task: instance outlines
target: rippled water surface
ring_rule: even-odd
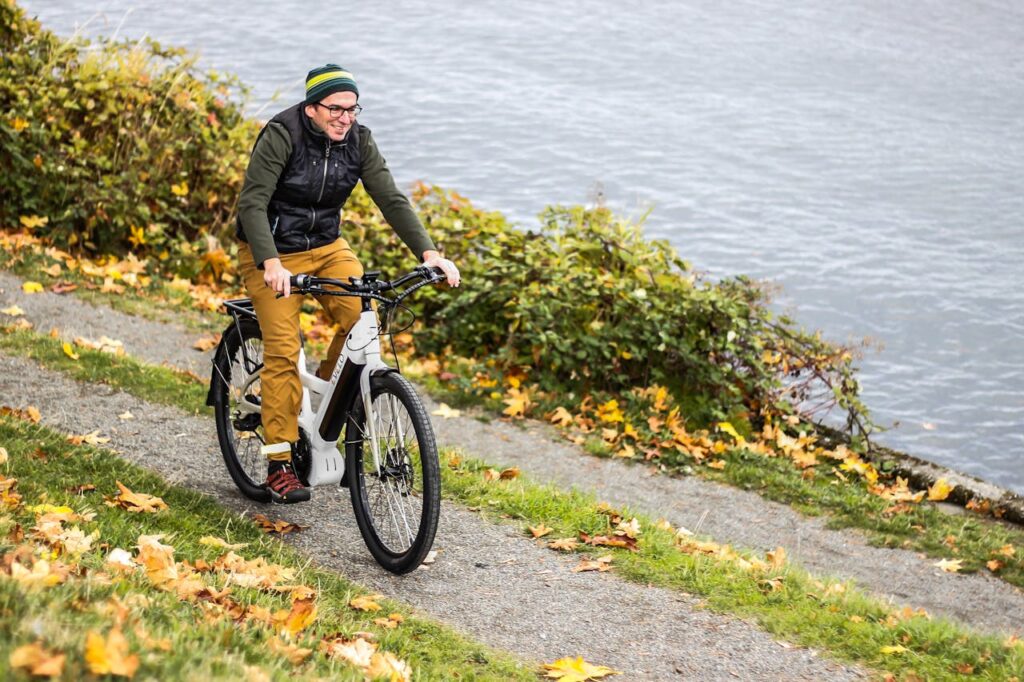
[[[633,215],[653,207],[646,232],[669,239],[693,265],[717,275],[746,273],[782,284],[781,306],[838,341],[869,336],[881,345],[861,362],[865,400],[882,422],[899,424],[879,440],[1024,492],[1024,3],[1005,1],[830,2],[643,0],[634,3],[521,1],[341,3],[307,0],[300,5],[267,2],[31,0],[24,5],[57,33],[68,34],[87,21],[85,33],[151,38],[196,49],[210,68],[238,73],[254,89],[251,110],[265,117],[301,97],[305,71],[326,61],[338,61],[356,74],[369,124],[401,182],[423,179],[458,189],[485,207],[503,211],[526,227],[548,202],[586,202],[602,190],[610,205]]]

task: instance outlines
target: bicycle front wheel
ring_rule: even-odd
[[[362,400],[357,398],[346,427],[346,468],[353,508],[361,535],[375,560],[388,571],[398,574],[410,572],[419,566],[431,548],[437,527],[440,508],[440,478],[437,449],[432,427],[421,401],[410,383],[398,373],[391,372],[371,378],[372,407],[370,415],[366,414]],[[377,445],[375,458],[373,443]]]

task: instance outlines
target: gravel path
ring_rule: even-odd
[[[870,547],[863,534],[853,530],[828,530],[825,519],[804,517],[787,506],[768,501],[754,493],[692,477],[678,478],[652,473],[647,467],[593,457],[562,439],[553,427],[539,422],[513,424],[497,420],[486,423],[473,417],[471,411],[452,419],[434,418],[439,444],[458,447],[495,465],[516,465],[533,479],[594,492],[599,498],[617,506],[624,505],[739,547],[761,550],[784,546],[791,559],[815,574],[853,579],[860,587],[895,604],[923,608],[934,615],[944,615],[983,630],[1009,632],[1024,635],[1024,591],[986,574],[961,575],[942,572],[934,566],[935,560],[910,551]],[[122,341],[127,351],[152,363],[194,368],[205,376],[208,360],[190,347],[196,338],[193,332],[87,305],[72,297],[44,294],[24,295],[20,289],[20,279],[0,271],[0,308],[16,301],[36,325],[44,331],[55,325],[65,330],[92,329],[94,335],[106,334]],[[430,412],[436,405],[425,397]]]
[[[572,654],[626,673],[619,679],[650,680],[683,679],[720,680],[744,679],[803,680],[863,678],[861,671],[819,658],[816,652],[779,643],[753,624],[702,610],[699,599],[663,589],[643,587],[607,574],[572,573],[577,559],[556,554],[521,536],[513,526],[487,523],[477,515],[447,503],[443,505],[435,563],[408,576],[395,577],[378,568],[365,549],[354,523],[346,490],[317,489],[312,504],[273,509],[274,514],[312,527],[298,534],[285,536],[321,565],[332,568],[367,587],[407,603],[431,617],[448,623],[474,638],[532,661],[549,661]],[[242,499],[227,475],[218,453],[213,419],[187,416],[177,409],[154,405],[101,385],[80,384],[25,359],[0,355],[0,402],[16,407],[38,406],[47,425],[68,432],[83,433],[97,429],[112,439],[109,446],[127,459],[162,474],[168,480],[211,495],[227,507],[238,512],[267,512],[267,507]],[[128,409],[136,418],[126,422],[117,417]]]

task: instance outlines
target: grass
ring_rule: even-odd
[[[105,635],[119,619],[132,653],[140,656],[139,679],[259,679],[246,666],[257,668],[271,679],[364,679],[361,670],[316,651],[320,638],[368,631],[375,634],[381,650],[393,653],[411,666],[416,680],[534,680],[535,674],[507,655],[482,646],[438,624],[414,615],[402,604],[379,599],[383,611],[366,613],[351,608],[348,601],[366,591],[336,574],[313,566],[293,549],[266,535],[248,519],[229,513],[207,497],[170,484],[102,449],[71,445],[61,434],[20,419],[0,416],[0,442],[9,453],[9,461],[0,467],[0,474],[15,478],[24,505],[0,510],[0,555],[31,539],[35,515],[25,507],[37,504],[67,505],[78,512],[95,511],[95,519],[79,524],[85,533],[99,532],[94,548],[77,559],[65,555],[60,559],[77,566],[65,584],[30,589],[0,572],[0,677],[11,679],[9,655],[17,647],[39,641],[48,649],[67,653],[64,679],[83,679],[88,676],[83,651],[87,631],[94,630]],[[203,601],[187,602],[171,592],[155,589],[139,571],[127,577],[104,576],[105,557],[112,548],[133,549],[140,535],[162,534],[162,541],[175,547],[175,561],[212,562],[226,550],[200,544],[200,537],[213,536],[246,546],[235,551],[250,560],[258,558],[297,570],[295,582],[317,590],[317,620],[297,635],[294,644],[314,650],[308,661],[297,666],[267,647],[275,634],[273,628],[253,621],[241,626]],[[152,514],[135,514],[104,505],[102,495],[116,494],[115,479],[135,491],[161,496],[170,509]],[[258,606],[274,611],[289,608],[290,598],[284,594],[234,586],[230,595],[241,607]],[[375,616],[400,613],[405,620],[393,630],[374,624]],[[94,484],[96,492],[76,493],[72,489],[83,484]],[[14,541],[19,525],[27,540]]]
[[[710,609],[751,619],[775,635],[803,645],[823,649],[838,658],[888,672],[904,679],[956,679],[969,668],[978,679],[1007,680],[1024,669],[1024,644],[972,633],[955,624],[923,615],[898,612],[842,583],[820,581],[802,570],[787,564],[776,569],[748,570],[733,561],[701,553],[691,554],[679,550],[672,530],[659,528],[651,518],[625,510],[616,510],[626,520],[637,518],[642,529],[637,551],[582,545],[577,551],[588,556],[611,554],[614,572],[630,581],[701,595]],[[582,531],[590,535],[611,535],[615,527],[608,509],[599,505],[592,496],[537,484],[521,476],[511,481],[487,481],[483,475],[490,465],[475,459],[444,467],[444,493],[470,506],[519,521],[525,532],[528,526],[546,526],[554,530],[547,538],[577,537]]]
[[[828,476],[803,477],[786,459],[762,457],[742,449],[733,449],[722,455],[727,466],[721,471],[700,467],[701,476],[757,492],[767,498],[788,504],[808,516],[827,515],[830,528],[860,528],[872,544],[920,551],[936,558],[963,560],[963,572],[987,571],[986,562],[997,558],[1004,565],[994,575],[1018,587],[1024,587],[1024,529],[974,514],[950,515],[929,504],[910,505],[900,514],[886,515],[890,503],[863,490],[860,484],[842,484]],[[206,386],[184,373],[143,363],[128,356],[117,356],[85,349],[76,349],[81,359],[73,360],[64,353],[60,340],[31,331],[5,329],[0,335],[0,349],[34,359],[50,369],[59,370],[79,380],[105,383],[152,402],[176,407],[190,413],[211,414],[211,409],[205,406]],[[999,552],[1006,544],[1016,548],[1014,556],[1005,556]],[[590,454],[602,455],[606,450],[595,446]]]
[[[77,380],[105,384],[125,391],[150,402],[174,406],[189,413],[212,414],[212,409],[206,406],[207,386],[186,373],[142,362],[128,355],[119,356],[85,348],[72,347],[79,359],[73,359],[63,350],[63,340],[29,330],[16,330],[4,327],[0,337],[0,350],[32,359],[50,369],[60,371]]]
[[[728,561],[679,552],[670,532],[657,529],[648,517],[624,512],[623,516],[638,518],[644,530],[638,553],[600,548],[600,553],[613,553],[616,572],[626,579],[702,595],[710,608],[756,620],[765,630],[804,645],[822,648],[842,659],[901,674],[911,670],[930,679],[952,678],[968,666],[984,679],[1007,679],[1024,664],[1024,654],[1019,647],[1006,645],[995,638],[976,635],[950,623],[919,616],[894,615],[887,607],[846,587],[830,588],[799,569],[788,567],[776,575],[741,570]],[[609,532],[609,518],[589,496],[536,484],[521,477],[509,483],[494,484],[484,480],[485,463],[472,461],[445,472],[445,494],[468,506],[495,512],[531,525],[544,524],[555,529],[555,534],[575,537],[581,531],[594,535]],[[154,395],[153,401],[186,409],[193,407],[186,385],[199,386],[194,380],[166,368],[150,367],[125,359],[97,353],[88,376],[102,380],[106,368],[123,372],[116,381],[123,390]],[[925,531],[915,530],[915,516],[899,520],[924,545],[947,531],[959,532],[967,547],[976,541],[982,545],[1017,538],[1010,529],[1002,529],[980,518],[952,517],[924,506],[921,511],[936,528]],[[774,485],[763,479],[764,472],[787,465],[779,460],[745,461],[754,456],[739,450],[725,456],[735,484],[745,486]],[[845,487],[823,482],[813,490],[831,505],[865,517],[876,510],[858,507],[876,502]],[[36,353],[45,365],[73,373],[77,362],[51,350]],[[17,331],[18,343],[0,340],[0,348],[28,354],[38,334]],[[39,345],[56,344],[56,340],[40,337]],[[801,486],[789,501],[800,501]],[[771,580],[782,577],[776,588]],[[890,528],[891,537],[902,537]],[[1010,535],[991,535],[999,530]],[[787,471],[778,473],[786,481]]]
[[[724,469],[718,470],[692,463],[679,466],[661,466],[666,475],[696,475],[757,493],[765,498],[785,504],[808,516],[826,516],[830,529],[861,529],[872,545],[908,549],[925,553],[931,557],[962,560],[964,573],[979,571],[990,572],[986,565],[990,560],[999,560],[1003,566],[991,574],[1024,589],[1024,528],[970,512],[954,516],[929,503],[906,505],[896,513],[886,513],[894,504],[867,491],[861,481],[844,483],[827,474],[807,475],[786,458],[765,457],[742,448],[733,448],[715,458],[726,461]],[[452,388],[434,376],[416,375],[416,380],[436,398],[458,407],[479,407],[497,413],[502,407],[500,400],[485,399]],[[599,437],[594,436],[583,442],[582,449],[592,456],[611,457],[609,446]],[[1007,557],[999,552],[1008,544],[1016,548],[1015,556]]]

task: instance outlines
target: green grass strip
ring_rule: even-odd
[[[696,475],[757,493],[765,498],[785,504],[808,516],[827,516],[827,526],[834,529],[854,528],[863,531],[872,545],[914,550],[935,558],[963,560],[962,573],[983,571],[1024,589],[1024,529],[970,512],[951,514],[930,503],[905,505],[899,514],[886,514],[893,503],[868,492],[855,474],[850,474],[852,481],[845,484],[825,471],[808,478],[787,458],[770,458],[737,447],[715,458],[725,460],[726,466],[722,471],[698,465],[668,466],[666,474]],[[480,406],[496,415],[500,413],[501,400],[488,401],[449,387],[432,376],[415,376],[416,380],[438,399],[456,406]],[[589,454],[601,457],[611,457],[609,446],[598,436],[594,436],[583,445]],[[985,564],[990,561],[999,561],[1000,568],[991,573]],[[1000,551],[1008,544],[1016,549],[1011,557]]]
[[[1006,680],[1024,669],[1024,646],[1003,641],[996,637],[976,634],[944,619],[930,619],[921,615],[890,620],[892,609],[845,583],[822,582],[792,564],[775,571],[751,571],[712,556],[687,554],[677,549],[672,531],[659,529],[650,517],[627,510],[619,510],[624,519],[638,518],[642,531],[636,552],[615,548],[582,546],[576,551],[587,556],[611,554],[614,573],[631,581],[700,595],[713,610],[753,619],[766,630],[789,641],[825,650],[839,659],[890,672],[903,679],[912,675],[932,680],[957,679],[969,667],[977,679]],[[487,481],[483,475],[490,465],[478,460],[465,460],[455,468],[444,466],[443,483],[445,494],[466,505],[521,521],[522,527],[545,525],[554,531],[543,539],[577,537],[581,531],[593,535],[612,534],[609,514],[603,512],[592,495],[537,484],[522,476],[510,481]]]
[[[206,404],[207,387],[190,376],[170,368],[157,366],[142,362],[128,355],[118,355],[71,346],[79,358],[75,360],[64,352],[63,342],[71,340],[55,338],[29,330],[16,330],[5,327],[0,335],[0,351],[33,359],[48,369],[60,371],[77,380],[106,384],[151,402],[176,407],[192,414],[212,414],[212,410]]]
[[[78,524],[85,533],[100,532],[93,549],[81,556],[85,574],[54,587],[27,589],[13,579],[0,575],[0,678],[10,679],[9,655],[15,648],[41,639],[46,647],[68,653],[64,679],[86,679],[84,652],[85,633],[92,629],[106,634],[114,620],[105,606],[114,595],[132,607],[123,629],[134,653],[140,654],[141,665],[135,679],[247,679],[246,665],[259,667],[273,679],[364,679],[357,669],[315,651],[317,641],[324,636],[368,631],[376,633],[380,647],[412,665],[416,680],[534,680],[536,674],[506,654],[489,649],[427,619],[413,615],[405,605],[381,599],[382,611],[366,613],[348,607],[349,600],[366,591],[332,572],[319,569],[293,549],[266,534],[246,518],[228,512],[209,498],[173,485],[103,449],[70,445],[64,436],[42,426],[9,417],[0,417],[0,444],[9,452],[9,462],[0,466],[0,474],[15,478],[25,506],[44,503],[97,512],[94,520]],[[175,560],[213,560],[225,551],[198,543],[206,535],[248,545],[235,551],[247,559],[260,558],[298,570],[297,582],[317,589],[318,619],[295,642],[314,651],[311,659],[296,667],[267,647],[274,634],[270,628],[258,625],[238,626],[229,619],[205,619],[202,608],[152,587],[142,575],[107,582],[88,577],[104,569],[105,547],[132,550],[140,534],[163,534],[163,542],[175,547]],[[136,514],[105,506],[101,495],[115,495],[117,479],[134,491],[160,496],[170,508],[154,514]],[[23,508],[0,510],[0,555],[14,548],[10,533],[18,522],[28,535],[36,516]],[[244,606],[256,604],[274,611],[289,608],[289,596],[233,587],[231,596]],[[377,626],[372,619],[394,612],[406,618],[395,630]],[[148,647],[140,629],[154,639],[170,639],[170,652]],[[77,495],[72,489],[83,484],[95,485],[96,491]]]

